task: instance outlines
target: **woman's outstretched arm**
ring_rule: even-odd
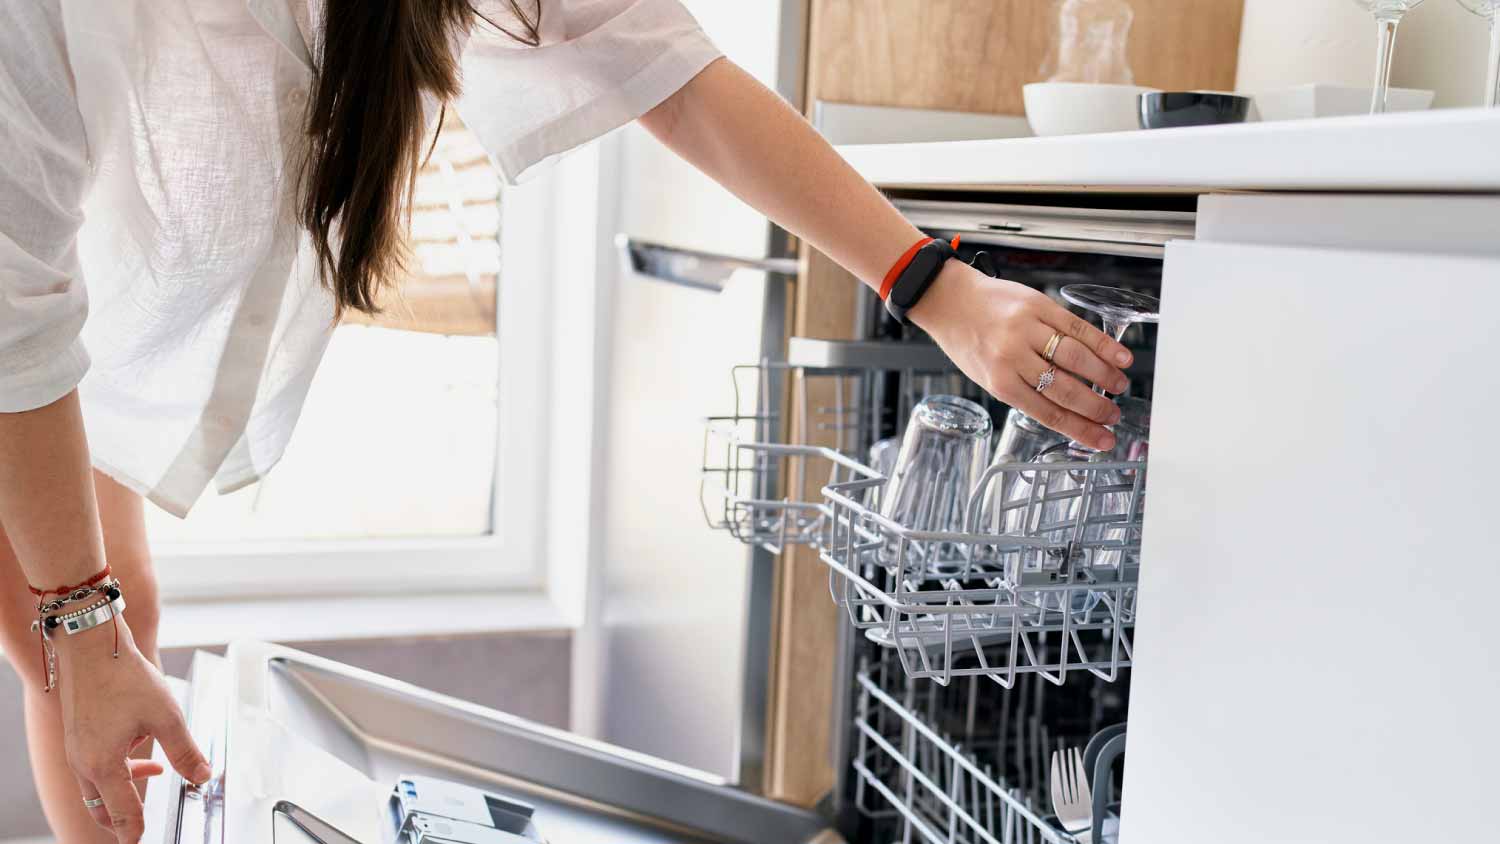
[[[127,760],[139,736],[158,738],[177,771],[196,784],[209,776],[207,763],[189,735],[181,713],[157,669],[135,647],[122,614],[117,659],[110,625],[76,635],[54,635],[61,697],[68,762],[79,779],[80,798],[103,797],[104,805],[90,811],[98,823],[114,831],[122,844],[138,841],[143,831],[142,805],[132,779],[153,772],[147,764]],[[27,580],[39,590],[81,583],[102,570],[106,562],[89,456],[76,390],[53,403],[25,412],[0,413],[0,519]]]
[[[778,96],[727,59],[719,59],[640,121],[673,151],[770,218],[832,258],[875,289],[887,270],[922,234],[875,189],[852,169],[810,125]],[[929,333],[968,376],[1004,402],[1019,408],[1051,428],[1102,450],[1113,446],[1113,437],[1104,426],[1118,420],[1115,404],[1094,394],[1079,378],[1118,392],[1127,384],[1121,369],[1131,361],[1128,350],[1039,292],[1020,284],[990,278],[956,261],[949,261],[909,317]],[[1047,363],[1042,355],[1054,331],[1065,335],[1054,357],[1058,368],[1079,377],[1059,379],[1042,394],[1034,388]]]

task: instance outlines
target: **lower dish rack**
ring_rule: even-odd
[[[975,705],[986,699],[973,693],[910,682],[886,660],[865,661],[856,677],[857,694],[853,716],[853,808],[874,827],[872,840],[951,844],[1078,844],[1079,839],[1059,828],[1047,807],[1046,758],[1055,747],[1099,728],[1123,704],[1097,705],[1070,723],[1046,722],[1036,712],[1008,708],[999,713]],[[1117,820],[1112,816],[1102,821],[1103,842],[1111,842]],[[1015,696],[1040,708],[1044,704],[1027,690]]]

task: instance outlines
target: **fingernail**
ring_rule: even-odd
[[[1131,362],[1131,356],[1129,352],[1125,351],[1122,351],[1116,354],[1116,359],[1119,365],[1124,366],[1128,366]]]
[[[1098,437],[1096,447],[1101,451],[1107,451],[1113,448],[1115,444],[1115,439],[1112,435],[1106,434]]]
[[[211,767],[205,762],[200,762],[198,766],[194,768],[192,778],[195,785],[201,785],[210,779],[212,775]]]
[[[1117,394],[1122,394],[1128,390],[1129,386],[1128,380],[1121,378],[1116,384],[1114,391]]]
[[[1110,416],[1110,420],[1108,424],[1113,424],[1117,423],[1121,420],[1122,416],[1121,412],[1119,408],[1112,409]]]

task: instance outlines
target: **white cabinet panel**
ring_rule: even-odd
[[[1500,260],[1183,242],[1169,246],[1164,283],[1152,450],[1122,835],[1123,844],[1311,842],[1398,842],[1474,840],[1492,798],[1500,752],[1500,629],[1493,616],[1500,585],[1500,553],[1495,535],[1500,423]]]

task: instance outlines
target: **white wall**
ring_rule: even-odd
[[[1311,82],[1368,87],[1373,77],[1376,36],[1374,17],[1350,0],[1247,0],[1243,20],[1237,89],[1250,92]],[[1481,103],[1488,48],[1487,22],[1463,9],[1455,0],[1428,0],[1408,13],[1398,29],[1392,84],[1437,91],[1434,107],[1474,106]]]

